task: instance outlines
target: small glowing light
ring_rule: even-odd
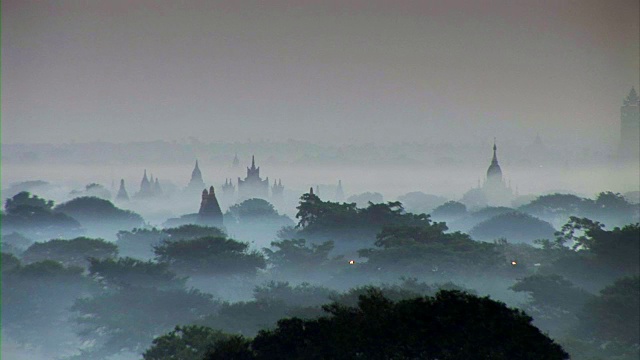
[[[352,265],[356,264],[355,263],[355,260],[349,260],[349,264]]]
[[[517,262],[515,261],[511,261],[511,265],[514,266],[518,265],[517,264]]]

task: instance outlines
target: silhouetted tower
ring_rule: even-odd
[[[121,178],[120,185],[116,198],[117,201],[129,201],[129,197],[125,187],[125,183],[123,178],[122,180]]]
[[[283,199],[284,187],[281,182],[281,178],[277,181],[277,183],[275,179],[271,189],[272,195],[272,199],[275,201],[279,201],[280,203]]]
[[[344,201],[344,193],[341,181],[340,179],[338,182],[338,185],[336,189],[335,200],[336,202],[340,202]]]
[[[235,194],[235,187],[232,183],[231,179],[225,179],[225,183],[222,185],[223,195],[226,197],[233,197]]]
[[[156,176],[155,180],[152,185],[152,191],[155,196],[163,195],[162,194],[163,192],[160,185],[158,178]]]
[[[497,147],[494,138],[493,153],[492,160],[486,174],[486,180],[482,189],[486,198],[490,205],[496,206],[499,205],[510,205],[510,202],[513,196],[511,189],[506,184],[504,180],[501,168],[498,162],[497,153]]]
[[[493,152],[493,157],[490,165],[487,171],[486,182],[487,185],[496,185],[503,182],[502,171],[499,165],[497,157],[497,147],[494,139]]]
[[[269,185],[268,176],[264,181],[260,177],[260,168],[255,166],[255,157],[252,155],[252,163],[250,168],[247,168],[247,175],[244,181],[238,178],[238,194],[241,199],[257,198],[268,199]]]
[[[139,192],[136,195],[136,197],[143,198],[147,198],[153,196],[152,186],[147,175],[146,170],[145,168],[144,173],[143,178],[142,178]]]
[[[238,167],[240,163],[239,158],[238,159],[237,153],[236,153],[233,160],[232,165],[234,167]]]
[[[640,158],[640,99],[634,87],[633,86],[628,95],[624,100],[621,108],[620,123],[621,132],[620,137],[620,141],[619,156],[626,159],[636,159]]]
[[[201,171],[199,168],[198,160],[196,160],[195,165],[195,166],[192,172],[190,181],[186,188],[189,190],[197,190],[201,189],[206,186],[203,180]]]
[[[217,198],[216,198],[213,186],[211,186],[208,193],[206,187],[202,193],[201,205],[198,214],[198,223],[202,225],[219,227],[223,227],[223,217]]]
[[[236,188],[233,184],[231,179],[225,179],[225,183],[222,186],[222,205],[226,207],[234,203],[235,199],[236,191],[235,193]]]

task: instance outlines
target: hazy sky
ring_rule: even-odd
[[[613,141],[619,133],[619,109],[623,96],[639,82],[640,54],[639,0],[563,1],[343,1],[154,1],[50,1],[2,0],[2,142],[124,141],[185,138],[193,135],[203,141],[261,139],[284,140],[289,138],[337,143],[379,141],[426,141],[498,136],[531,139],[538,132],[547,137],[584,136],[593,141]]]

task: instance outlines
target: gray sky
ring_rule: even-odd
[[[260,139],[285,140],[290,138],[340,144],[345,142],[471,140],[475,137],[508,137],[531,140],[537,131],[548,138],[609,142],[616,140],[619,130],[619,109],[623,97],[640,79],[639,0],[565,1],[343,1],[191,1],[186,5],[173,1],[46,1],[2,0],[2,142],[34,142],[170,140],[194,136],[204,141]]]

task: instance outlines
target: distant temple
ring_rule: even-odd
[[[160,195],[162,194],[162,190],[157,177],[156,177],[154,182],[152,184],[152,191],[154,195]]]
[[[153,192],[152,189],[151,184],[147,175],[146,169],[145,168],[143,177],[140,186],[140,190],[135,195],[136,198],[149,198],[153,196]]]
[[[204,225],[218,227],[223,227],[223,215],[219,204],[215,194],[213,186],[211,186],[208,192],[206,188],[203,190],[202,195],[201,205],[198,214],[198,223]]]
[[[625,159],[636,159],[640,158],[640,99],[634,87],[633,86],[627,97],[623,100],[623,104],[621,108],[620,123],[621,134],[620,132],[619,156]]]
[[[281,202],[284,198],[284,187],[282,183],[280,178],[277,183],[274,179],[274,181],[273,185],[271,188],[271,192],[273,201],[276,201]]]
[[[233,160],[232,165],[234,167],[238,167],[240,163],[239,158],[238,159],[237,153],[236,153]]]
[[[490,164],[487,170],[484,183],[478,182],[478,187],[470,190],[464,194],[461,201],[470,208],[479,208],[487,206],[510,206],[514,196],[510,186],[505,182],[497,156],[497,147],[494,140],[493,151],[493,156]]]
[[[195,166],[192,172],[190,181],[186,189],[188,191],[198,191],[206,186],[203,180],[201,171],[199,168],[198,160],[196,160],[195,165]]]
[[[235,194],[235,187],[233,184],[231,179],[225,179],[225,183],[222,186],[223,195],[226,197],[228,197],[232,198]]]
[[[148,179],[147,175],[145,168],[143,177],[141,181],[140,190],[133,196],[140,199],[145,199],[155,197],[161,195],[162,191],[158,178],[154,179],[152,175]]]
[[[117,201],[128,201],[129,199],[129,197],[125,187],[125,183],[123,178],[122,180],[121,178],[120,185],[116,198]]]
[[[497,147],[494,141],[493,150],[493,157],[490,165],[487,171],[486,180],[482,188],[487,200],[490,205],[509,205],[513,197],[513,194],[510,187],[505,182],[497,157]]]
[[[221,186],[222,190],[222,194],[221,203],[223,207],[226,207],[231,205],[234,204],[236,193],[236,188],[233,183],[231,179],[226,178],[224,184]]]
[[[260,198],[264,199],[268,199],[269,193],[269,182],[268,177],[263,181],[259,174],[260,168],[255,166],[255,157],[252,155],[252,163],[250,168],[247,168],[247,175],[244,180],[238,179],[238,195],[240,199]]]

